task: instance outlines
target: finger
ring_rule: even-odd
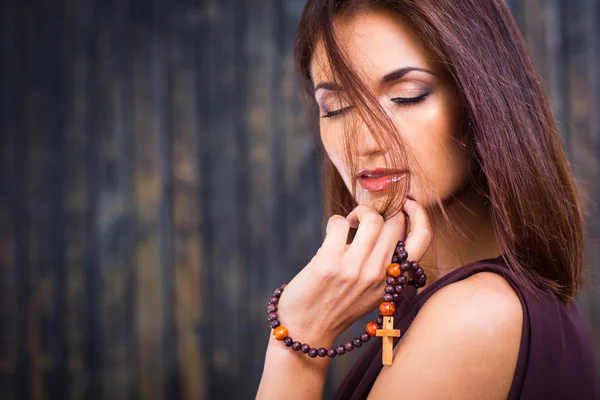
[[[350,226],[349,222],[342,215],[334,215],[329,218],[326,228],[326,235],[321,248],[323,248],[332,251],[344,252],[346,248]]]
[[[405,249],[409,255],[409,259],[412,261],[419,261],[424,255],[432,241],[432,232],[428,217],[425,208],[414,200],[407,199],[404,208],[410,222],[411,229],[405,242]]]
[[[366,259],[371,252],[378,238],[384,223],[383,217],[372,208],[365,205],[359,205],[348,215],[347,219],[352,224],[359,225],[354,239],[348,251],[348,255],[354,260],[355,259],[361,263]]]
[[[406,215],[402,212],[399,213],[386,221],[385,221],[378,239],[373,249],[372,254],[374,261],[373,265],[383,265],[386,267],[390,263],[398,241],[404,241],[406,238]],[[385,273],[385,268],[382,272]]]

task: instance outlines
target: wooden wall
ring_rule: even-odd
[[[253,399],[259,380],[269,328],[264,313],[266,297],[275,286],[292,278],[310,259],[320,244],[321,195],[315,151],[296,84],[292,55],[293,38],[304,0],[55,0],[6,0],[0,7],[0,251],[0,399]],[[511,0],[511,6],[524,31],[551,98],[588,209],[588,257],[592,280],[580,299],[600,347],[600,294],[592,289],[600,283],[598,241],[600,234],[598,166],[600,151],[600,6],[596,0]],[[326,390],[327,397],[359,353],[334,361]]]

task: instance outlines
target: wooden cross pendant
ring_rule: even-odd
[[[383,329],[376,330],[376,336],[382,337],[382,359],[383,365],[392,365],[393,353],[393,337],[400,337],[400,330],[393,329],[394,325],[394,316],[384,316],[383,319]]]

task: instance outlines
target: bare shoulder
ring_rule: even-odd
[[[451,398],[469,399],[482,398],[490,399],[507,397],[512,383],[520,346],[523,318],[523,312],[519,297],[504,278],[492,272],[481,272],[461,281],[449,285],[438,291],[427,301],[394,351],[394,361],[392,366],[383,368],[370,393],[369,399],[389,398],[390,388],[398,386],[399,397],[428,399]],[[416,384],[400,384],[400,382],[413,382]]]

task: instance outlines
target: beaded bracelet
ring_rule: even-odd
[[[425,286],[427,277],[417,261],[407,262],[408,256],[403,241],[398,241],[391,263],[387,268],[386,285],[384,291],[383,301],[379,307],[380,315],[373,321],[367,324],[365,330],[359,336],[347,341],[343,344],[327,349],[322,347],[318,349],[294,340],[289,335],[287,328],[281,325],[277,312],[277,304],[287,284],[286,283],[275,289],[271,297],[269,297],[267,309],[270,326],[276,339],[282,341],[288,347],[306,354],[311,358],[322,357],[333,358],[337,355],[342,355],[362,346],[362,344],[368,342],[371,336],[381,336],[383,340],[383,365],[391,365],[393,342],[393,337],[400,337],[400,331],[393,329],[393,316],[395,312],[395,302],[404,291],[404,287],[408,285],[417,289]],[[405,277],[407,272],[412,273],[410,278]]]

